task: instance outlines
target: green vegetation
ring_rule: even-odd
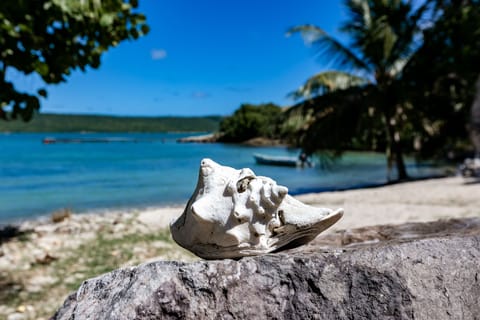
[[[431,155],[443,145],[466,138],[466,126],[475,80],[480,72],[480,68],[476,62],[480,56],[480,21],[478,1],[429,0],[415,9],[410,1],[394,0],[349,0],[345,2],[348,18],[340,30],[348,35],[351,41],[350,46],[345,46],[320,28],[312,25],[303,25],[291,28],[288,33],[299,33],[318,50],[319,58],[340,69],[322,72],[310,78],[292,95],[303,100],[288,112],[295,117],[303,116],[305,121],[295,132],[299,146],[310,153],[316,150],[333,150],[338,153],[356,146],[368,146],[372,149],[384,148],[389,166],[395,162],[399,181],[408,177],[403,158],[405,152],[415,151],[419,154]]]
[[[80,286],[84,279],[88,279],[111,271],[119,268],[126,264],[130,265],[134,265],[144,262],[140,259],[135,257],[135,248],[149,248],[141,253],[148,256],[166,256],[171,248],[166,244],[173,244],[169,231],[165,229],[156,233],[140,234],[128,234],[121,237],[105,236],[100,234],[93,240],[83,244],[66,258],[54,261],[51,266],[56,272],[55,276],[58,280],[53,286],[65,285],[70,290],[76,290]],[[156,249],[148,246],[157,241],[165,243],[165,248]],[[70,277],[71,281],[64,283],[64,279],[77,273],[81,274],[81,278]]]
[[[138,0],[87,0],[83,1],[53,0],[32,1],[28,0],[3,0],[0,9],[0,118],[4,119],[21,117],[25,121],[30,120],[36,110],[40,108],[40,97],[46,97],[47,93],[44,87],[33,93],[19,92],[8,78],[8,71],[14,71],[25,75],[38,74],[46,84],[64,83],[73,70],[79,69],[84,71],[89,67],[98,69],[103,52],[125,40],[135,39],[149,32],[145,16],[134,11],[138,6]]]
[[[258,137],[262,137],[272,139],[278,138],[280,133],[280,127],[283,119],[282,114],[282,109],[271,103],[266,104],[255,105],[251,104],[242,104],[239,109],[236,110],[232,116],[224,118],[220,123],[221,141],[226,142],[241,142]]]
[[[471,116],[471,111],[475,94],[480,95],[480,86],[476,90],[475,83],[480,83],[480,66],[478,62],[480,58],[480,1],[464,1],[437,0],[432,2],[434,15],[438,17],[432,27],[425,30],[423,34],[424,42],[415,56],[410,62],[410,66],[406,71],[405,75],[408,97],[418,111],[419,116],[411,120],[418,129],[415,134],[419,144],[418,153],[423,156],[429,156],[439,153],[445,154],[458,146],[466,145],[472,148],[468,137],[475,125]]]
[[[205,131],[212,132],[218,130],[221,116],[197,117],[117,117],[111,116],[77,115],[43,114],[38,114],[31,121],[27,123],[16,121],[4,121],[0,122],[0,132],[182,132]]]

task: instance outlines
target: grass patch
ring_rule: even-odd
[[[163,230],[156,233],[142,234],[128,234],[118,238],[102,234],[97,236],[95,239],[83,244],[71,253],[67,258],[55,261],[52,265],[56,272],[56,276],[59,283],[63,283],[71,290],[77,289],[83,280],[94,277],[121,267],[128,263],[129,265],[140,264],[144,259],[164,254],[166,249],[151,248],[150,244],[157,241],[161,241],[167,243],[171,243],[172,241],[167,230]],[[142,249],[142,255],[136,256],[134,252],[140,248]],[[80,279],[74,279],[75,275]]]
[[[15,305],[18,301],[19,297],[19,293],[23,291],[23,285],[17,281],[15,281],[14,277],[9,273],[0,273],[0,301],[8,305]]]

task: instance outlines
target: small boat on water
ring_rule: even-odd
[[[253,156],[258,164],[266,165],[285,166],[292,167],[301,166],[302,164],[300,160],[299,162],[299,159],[295,157],[281,156],[275,156],[259,154],[254,154]]]

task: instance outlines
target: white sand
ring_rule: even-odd
[[[400,224],[406,222],[424,222],[442,219],[480,216],[480,181],[467,181],[460,177],[434,179],[403,183],[375,188],[308,194],[297,196],[300,201],[316,206],[334,208],[341,207],[345,209],[344,217],[330,229],[330,232],[337,230],[384,224]],[[184,207],[172,207],[147,210],[140,213],[139,218],[144,224],[154,228],[167,227],[170,222],[182,213]]]
[[[143,211],[138,215],[138,220],[150,228],[154,229],[158,229],[168,227],[170,223],[183,213],[184,207],[167,207],[163,208],[148,209]]]
[[[341,207],[345,209],[344,217],[329,230],[331,231],[361,227],[372,225],[391,224],[399,224],[407,222],[424,222],[442,219],[480,216],[480,181],[467,181],[460,177],[434,179],[404,183],[375,188],[301,195],[297,197],[300,201],[316,206],[323,206],[332,208]]]

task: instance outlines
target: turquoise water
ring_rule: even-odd
[[[280,184],[287,186],[292,194],[359,186],[387,182],[384,155],[368,153],[349,153],[326,171],[320,167],[305,169],[256,165],[252,153],[298,156],[298,150],[291,150],[281,147],[268,147],[256,148],[244,146],[223,144],[177,144],[175,140],[188,134],[1,134],[0,139],[0,223],[41,216],[62,208],[69,208],[75,212],[81,212],[110,209],[138,208],[173,205],[186,203],[196,184],[199,164],[202,158],[208,157],[222,164],[237,168],[250,167],[258,175],[270,176]],[[52,144],[43,144],[42,140],[46,137],[84,139],[114,138],[119,139],[134,139],[135,142]],[[440,169],[409,163],[409,173],[414,176],[423,176],[441,173]]]

